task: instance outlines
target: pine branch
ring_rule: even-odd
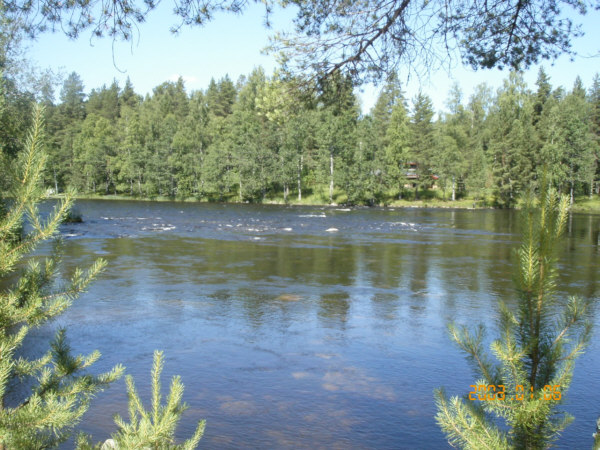
[[[466,353],[480,376],[479,384],[503,385],[514,396],[501,400],[485,401],[481,408],[469,403],[465,404],[455,397],[448,401],[442,391],[435,392],[438,411],[436,419],[451,444],[466,448],[487,448],[492,444],[509,445],[516,448],[547,448],[573,420],[571,416],[558,410],[572,379],[575,358],[582,353],[591,338],[592,324],[586,320],[589,302],[572,297],[564,306],[555,300],[557,274],[555,253],[568,216],[568,199],[544,188],[537,204],[531,196],[526,202],[526,208],[522,216],[522,243],[516,253],[518,271],[515,280],[520,303],[514,314],[504,303],[500,304],[499,330],[500,338],[492,342],[491,351],[497,360],[496,364],[486,361],[481,347],[482,325],[473,336],[465,327],[459,330],[453,324],[449,327],[452,340]],[[504,419],[508,432],[504,441],[499,441],[494,417]],[[557,307],[562,308],[560,321],[556,324],[552,318]],[[564,344],[575,335],[578,340],[570,349]],[[524,394],[522,399],[516,399],[517,388]],[[548,392],[548,386],[552,386],[552,396]],[[497,381],[492,381],[491,373]]]
[[[435,396],[438,412],[436,416],[436,421],[438,424],[447,435],[450,443],[465,449],[510,449],[505,435],[493,425],[487,422],[481,412],[477,412],[473,408],[469,408],[457,397],[453,397],[448,401],[443,389],[435,390]]]
[[[115,420],[118,430],[112,437],[117,448],[167,448],[191,450],[197,446],[204,432],[205,426],[205,421],[200,421],[192,437],[180,445],[175,445],[175,430],[183,412],[188,408],[182,401],[184,387],[179,377],[173,377],[170,388],[170,392],[167,398],[166,405],[161,405],[160,378],[163,367],[163,353],[155,350],[153,366],[151,373],[152,385],[152,394],[151,411],[146,411],[139,397],[132,377],[127,375],[126,380],[129,403],[129,411],[130,423],[125,422],[119,415],[115,416]],[[82,436],[82,442],[87,440]]]
[[[0,284],[7,286],[16,267],[23,266],[23,271],[11,288],[0,292],[0,425],[0,448],[51,448],[66,440],[89,406],[91,397],[123,375],[124,368],[118,365],[111,370],[96,376],[84,373],[100,356],[97,351],[85,356],[72,356],[63,330],[59,331],[49,351],[40,357],[30,360],[18,355],[28,331],[62,313],[101,271],[106,264],[99,259],[86,271],[77,270],[66,289],[54,290],[59,262],[59,242],[55,245],[51,256],[42,263],[36,258],[30,258],[29,264],[24,264],[25,257],[41,243],[54,235],[73,201],[71,193],[57,205],[45,221],[40,219],[37,205],[43,197],[41,187],[42,173],[44,165],[42,108],[34,108],[33,123],[25,147],[17,161],[17,176],[12,187],[14,200],[0,216]],[[21,399],[13,399],[17,406],[6,407],[4,400],[7,389],[18,381],[29,383],[34,380],[31,394]],[[32,230],[22,237],[22,227],[26,220]]]

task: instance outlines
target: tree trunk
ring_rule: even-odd
[[[286,203],[287,205],[288,201],[289,187],[287,183],[284,183],[284,203]]]
[[[299,161],[297,176],[298,194],[298,201],[300,202],[302,199],[302,192],[301,177],[303,166],[303,155],[301,155]]]
[[[454,202],[456,199],[456,188],[455,190],[456,185],[455,181],[455,177],[453,177],[452,180],[452,201]]]
[[[333,178],[334,172],[334,161],[333,154],[334,153],[330,152],[330,176],[329,197],[329,201],[331,205],[333,202],[333,196],[334,182]]]
[[[53,170],[54,178],[55,190],[55,194],[58,194],[58,186],[57,182],[56,169]]]
[[[572,178],[570,188],[570,205],[572,206],[574,202],[574,181]]]

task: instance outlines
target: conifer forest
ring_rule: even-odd
[[[310,194],[314,203],[360,205],[387,205],[398,199],[417,199],[435,196],[451,201],[465,195],[486,206],[513,207],[526,189],[546,171],[548,181],[573,202],[575,198],[599,195],[600,77],[595,77],[592,86],[584,86],[579,78],[572,87],[555,86],[541,68],[535,86],[526,86],[521,74],[513,71],[500,87],[480,84],[470,98],[464,98],[457,84],[448,94],[445,111],[433,111],[432,101],[425,92],[407,99],[397,78],[388,79],[369,114],[362,114],[351,79],[336,76],[309,88],[276,73],[269,76],[260,68],[234,82],[227,76],[212,82],[205,90],[187,92],[183,80],[162,83],[142,98],[129,80],[121,87],[116,82],[91,89],[88,95],[78,73],[71,73],[59,88],[58,102],[48,95],[40,101],[45,107],[48,161],[45,184],[58,194],[73,186],[82,195],[122,195],[141,198],[197,199],[207,201],[260,202],[300,202]],[[3,118],[26,129],[29,113],[16,102]]]

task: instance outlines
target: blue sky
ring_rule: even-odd
[[[276,68],[275,57],[261,54],[271,32],[263,26],[264,10],[260,4],[252,4],[243,15],[222,14],[202,28],[183,28],[179,35],[172,35],[168,29],[176,23],[176,18],[170,13],[171,5],[164,2],[139,29],[139,36],[132,42],[113,42],[107,38],[91,40],[86,32],[76,40],[70,40],[60,33],[46,33],[30,44],[28,55],[41,68],[51,68],[67,74],[75,70],[81,77],[87,91],[117,79],[122,87],[128,75],[137,92],[145,95],[162,82],[183,77],[188,90],[205,89],[213,76],[217,80],[227,73],[234,82],[241,75],[248,75],[254,67],[262,66],[268,75]],[[547,62],[543,64],[554,86],[572,87],[576,76],[580,75],[586,87],[591,85],[594,74],[600,72],[600,57],[588,57],[600,52],[600,11],[591,11],[582,20],[585,36],[574,41],[574,47],[580,55],[572,61],[565,55],[553,63]],[[500,87],[508,72],[495,69],[475,71],[457,64],[449,71],[439,70],[431,74],[428,79],[406,78],[406,74],[400,73],[400,79],[404,82],[406,95],[410,100],[421,89],[432,98],[436,110],[445,109],[445,100],[452,83],[458,82],[467,100],[476,85],[485,82],[494,88]],[[365,86],[359,94],[364,111],[368,112],[377,95],[377,87]],[[291,11],[284,11],[273,15],[273,30],[282,30],[290,27]],[[526,80],[533,89],[539,66],[534,66],[524,74]]]

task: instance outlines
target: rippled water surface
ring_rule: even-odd
[[[165,350],[164,390],[171,375],[181,374],[189,407],[177,434],[181,439],[190,435],[198,419],[208,420],[201,448],[443,448],[448,446],[434,419],[433,389],[444,385],[450,394],[465,394],[475,380],[466,360],[450,342],[445,329],[449,321],[470,325],[487,324],[493,337],[499,299],[513,303],[511,250],[517,242],[516,216],[513,212],[410,209],[360,209],[169,203],[81,201],[76,205],[86,222],[62,227],[65,244],[65,275],[101,256],[109,261],[108,269],[66,314],[37,336],[41,344],[56,327],[66,325],[74,350],[86,353],[96,348],[104,354],[95,371],[124,363],[147,403],[153,349]],[[573,215],[561,257],[561,293],[597,297],[600,216]],[[576,417],[558,445],[564,448],[588,448],[600,412],[598,322],[595,318],[595,340],[580,361],[564,408]],[[122,380],[96,398],[81,428],[99,441],[115,430],[112,413],[126,414],[125,384]]]

